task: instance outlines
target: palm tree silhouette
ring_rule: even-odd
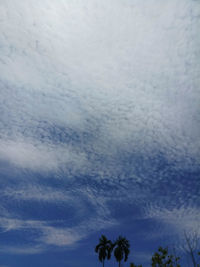
[[[129,242],[125,237],[119,236],[117,240],[115,242],[113,246],[114,247],[115,247],[114,251],[114,255],[117,261],[118,263],[119,261],[119,267],[121,266],[121,262],[124,258],[125,263],[127,261],[129,253],[130,253],[130,249],[129,251],[130,246]]]
[[[99,243],[95,248],[95,252],[98,253],[99,253],[99,258],[100,262],[103,262],[103,267],[104,267],[104,262],[107,257],[108,261],[110,259],[113,246],[112,242],[105,237],[107,236],[102,235],[100,239],[99,238]]]

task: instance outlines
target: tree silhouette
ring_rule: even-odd
[[[95,248],[95,252],[99,254],[99,261],[103,263],[103,267],[104,267],[105,258],[106,259],[110,259],[113,246],[112,242],[105,237],[107,236],[102,235],[100,239],[99,238],[99,243]]]
[[[186,233],[186,231],[185,230],[184,235],[186,243],[183,247],[183,248],[188,255],[190,256],[193,266],[194,267],[198,267],[200,266],[197,262],[196,252],[199,250],[200,240],[199,235],[197,231],[195,231],[192,233]],[[198,252],[197,255],[199,255]]]
[[[178,262],[180,258],[173,255],[169,255],[168,252],[168,248],[165,248],[159,247],[158,252],[155,252],[152,258],[152,267],[180,267],[180,264]]]
[[[119,236],[118,238],[113,245],[113,247],[115,247],[114,251],[114,255],[116,259],[119,264],[119,267],[121,266],[121,262],[124,258],[125,263],[127,261],[129,253],[130,253],[130,249],[129,251],[130,246],[129,242],[125,237]]]

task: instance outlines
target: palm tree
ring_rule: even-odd
[[[119,236],[117,240],[115,242],[113,246],[115,247],[114,251],[114,255],[117,261],[118,263],[119,261],[119,267],[121,266],[121,262],[124,258],[125,263],[127,261],[129,253],[130,253],[130,249],[129,251],[130,246],[129,242],[125,237]]]
[[[99,258],[100,262],[103,262],[103,267],[104,267],[104,262],[107,257],[108,261],[110,259],[113,246],[112,242],[110,241],[112,240],[108,240],[103,234],[99,240],[99,244],[95,247],[95,252],[98,253],[99,253]]]

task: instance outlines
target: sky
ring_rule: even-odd
[[[86,267],[101,266],[93,249],[102,233],[114,241],[120,234],[130,240],[131,250],[128,262],[123,266],[129,266],[130,261],[150,267],[151,254],[160,246],[175,246],[180,254],[184,243],[183,232],[199,234],[200,216],[200,81],[200,2],[196,0],[42,0],[0,0],[0,221],[0,267],[66,267]],[[117,266],[113,258],[106,266]]]

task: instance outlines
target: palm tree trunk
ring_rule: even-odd
[[[121,261],[119,261],[119,267],[121,266]]]
[[[104,259],[103,261],[103,267],[104,267]]]

